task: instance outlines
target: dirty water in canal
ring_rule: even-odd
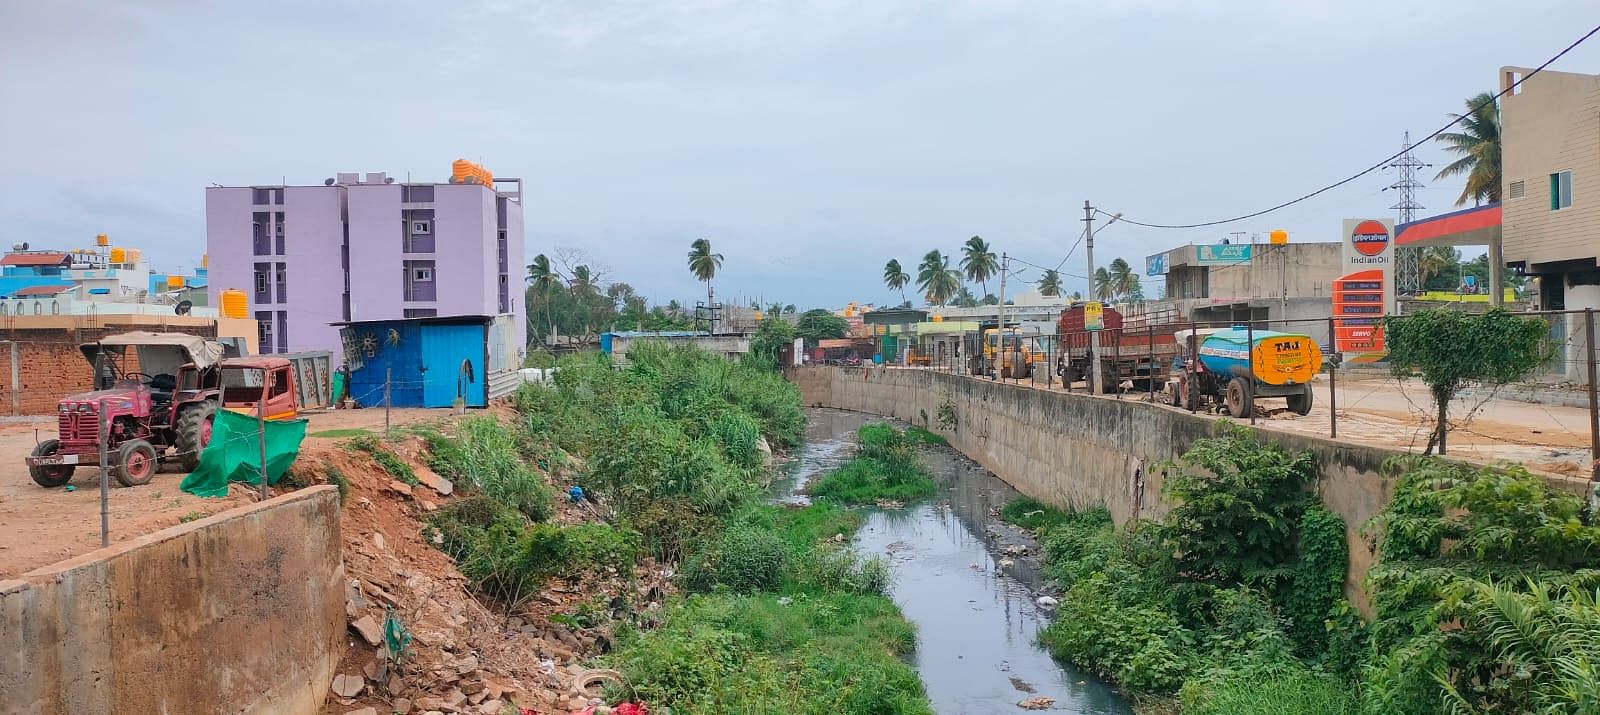
[[[1017,494],[1011,487],[948,447],[925,449],[925,461],[941,489],[938,497],[900,510],[871,510],[854,542],[861,552],[888,557],[894,576],[892,597],[918,629],[918,648],[912,657],[937,713],[948,715],[1025,712],[1017,703],[1040,695],[1055,700],[1048,713],[1131,714],[1128,703],[1104,682],[1055,660],[1034,642],[1038,632],[1049,623],[1049,614],[1034,603],[1034,592],[1043,582],[1033,558],[1009,558],[1001,550],[1024,545],[1034,554],[1038,549],[1030,534],[1002,523],[994,513]],[[810,409],[805,444],[793,452],[773,495],[779,502],[804,503],[804,484],[852,457],[855,430],[864,423],[887,421],[878,416],[828,409]]]

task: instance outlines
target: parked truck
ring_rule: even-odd
[[[1165,382],[1168,367],[1179,351],[1170,328],[1164,330],[1159,327],[1147,330],[1125,328],[1124,317],[1118,309],[1107,307],[1103,309],[1098,351],[1094,351],[1092,331],[1085,330],[1084,304],[1080,303],[1063,310],[1058,320],[1058,355],[1056,361],[1056,373],[1066,385],[1091,379],[1093,364],[1097,358],[1101,363],[1101,393],[1114,392],[1121,380],[1130,380],[1136,389],[1149,390],[1153,381],[1158,386]]]
[[[1305,335],[1262,330],[1250,331],[1239,328],[1178,331],[1177,338],[1185,348],[1176,382],[1172,386],[1172,404],[1192,410],[1199,409],[1207,403],[1219,404],[1235,417],[1246,417],[1254,410],[1254,399],[1261,397],[1282,397],[1286,399],[1288,409],[1300,415],[1308,415],[1313,403],[1312,381],[1323,365],[1322,350],[1315,340]]]
[[[1008,379],[1025,379],[1030,378],[1035,365],[1045,363],[1046,354],[1039,350],[1033,339],[1014,326],[1002,330],[990,322],[980,326],[980,332],[970,336],[963,348],[967,355],[967,367],[970,374],[993,376],[998,372],[1000,377]]]
[[[212,423],[218,408],[274,419],[293,418],[306,398],[297,388],[294,363],[281,357],[226,357],[223,345],[200,337],[175,333],[132,332],[81,345],[81,352],[94,368],[93,390],[68,396],[58,402],[58,437],[39,442],[26,459],[31,478],[42,487],[66,485],[78,465],[98,466],[102,431],[112,475],[125,487],[149,483],[162,460],[175,460],[188,472],[197,466],[200,452],[210,440]]]

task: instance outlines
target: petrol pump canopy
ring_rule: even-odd
[[[176,364],[191,363],[202,369],[212,366],[223,358],[224,348],[222,344],[202,337],[179,333],[161,333],[145,331],[136,331],[105,337],[98,341],[81,345],[80,349],[90,362],[94,362],[102,349],[120,355],[125,354],[127,347],[138,348],[141,367],[148,362],[163,364],[176,360]],[[166,359],[147,360],[147,356],[159,355]]]

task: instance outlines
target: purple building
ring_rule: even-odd
[[[522,302],[524,254],[522,180],[495,178],[495,185],[516,187],[515,191],[501,191],[482,183],[399,183],[381,173],[341,173],[319,186],[210,187],[206,189],[210,299],[219,307],[223,290],[245,290],[253,317],[261,323],[261,353],[331,350],[337,363],[343,352],[336,323],[422,317],[514,315],[517,347],[526,345],[525,307]]]

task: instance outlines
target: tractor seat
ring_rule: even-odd
[[[158,374],[152,376],[148,384],[153,402],[163,404],[169,402],[176,388],[176,381],[175,376],[168,374]]]

